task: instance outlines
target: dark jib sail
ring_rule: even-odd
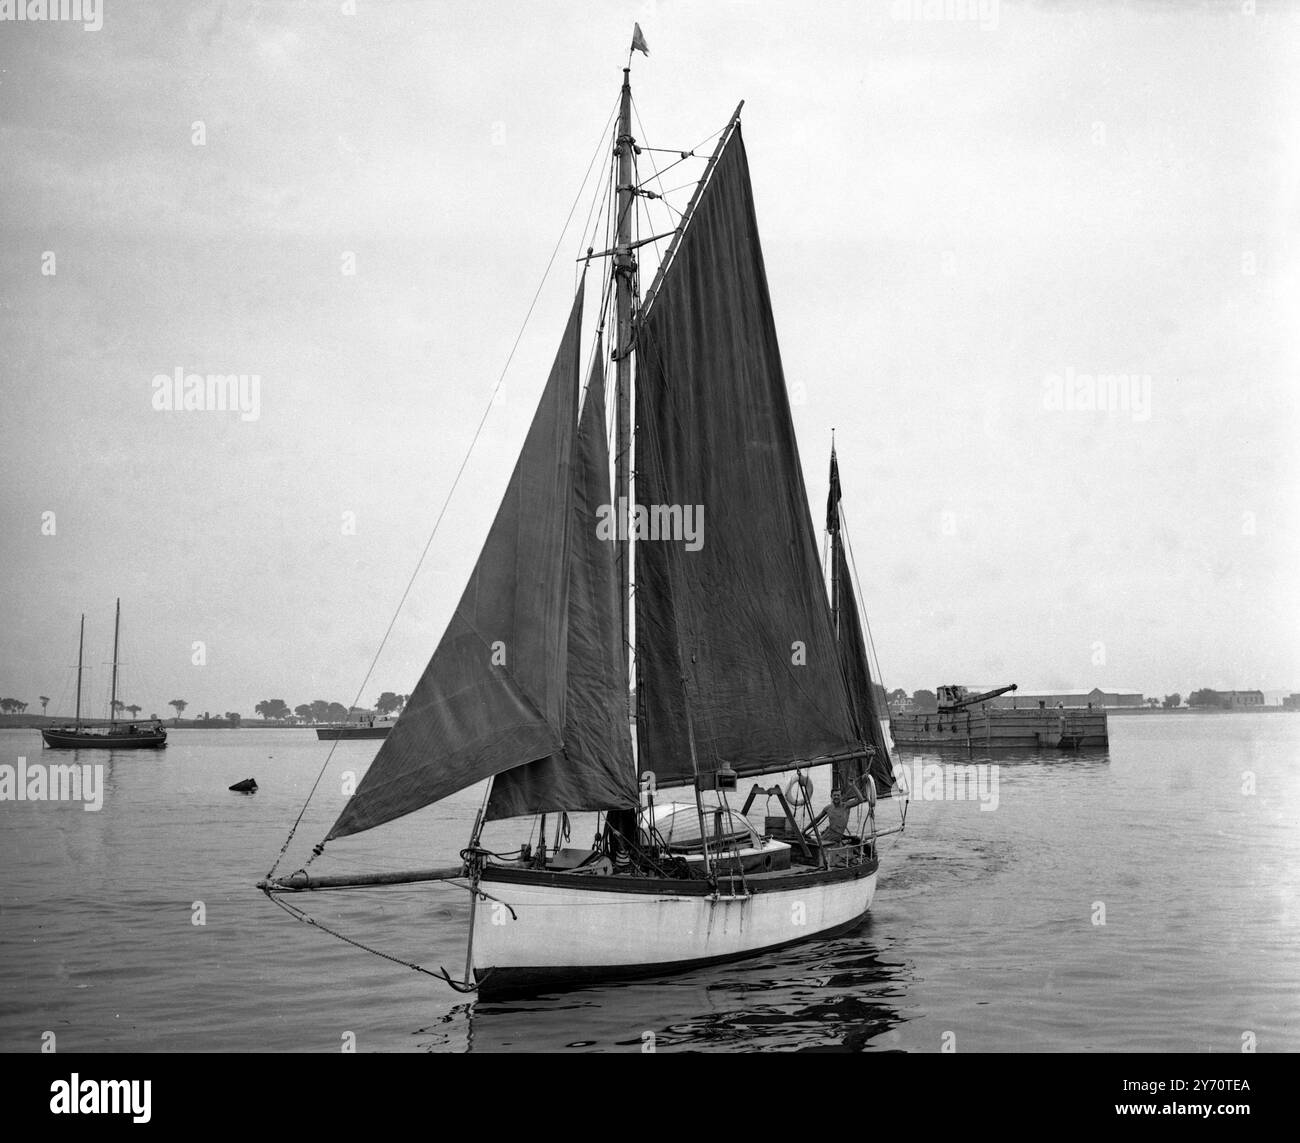
[[[680,538],[653,538],[637,543],[636,623],[639,767],[665,786],[693,778],[687,719],[689,713],[701,772],[727,764],[743,775],[764,774],[863,748],[850,713],[827,602],[777,343],[743,144],[738,127],[722,152],[638,333],[636,496],[639,507],[703,510],[702,546],[690,551]]]
[[[570,533],[572,526],[573,470],[572,458],[577,406],[582,293],[580,289],[544,392],[508,486],[470,580],[438,646],[399,719],[327,837],[331,839],[350,835],[398,818],[501,771],[551,756],[561,749],[565,715]]]
[[[493,784],[485,819],[493,820],[541,812],[631,808],[637,805],[637,787],[627,711],[626,670],[619,620],[619,593],[615,545],[598,537],[599,509],[610,504],[609,463],[606,429],[602,344],[598,339],[576,445],[568,607],[567,687],[562,750],[546,758],[498,774]]]

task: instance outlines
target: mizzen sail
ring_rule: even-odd
[[[638,797],[627,708],[624,638],[619,625],[619,590],[615,545],[599,536],[600,508],[610,505],[610,493],[602,346],[598,340],[575,450],[568,605],[568,634],[565,713],[562,749],[544,758],[499,774],[493,784],[485,819],[490,820],[553,811],[586,811],[636,807]]]
[[[567,649],[573,442],[577,412],[582,292],[580,288],[534,419],[481,553],[451,621],[399,719],[327,837],[347,836],[398,818],[501,771],[547,757],[561,749],[565,712],[565,664]]]
[[[842,537],[837,531],[833,536],[833,572],[838,584],[838,641],[840,660],[856,723],[864,741],[874,748],[874,755],[863,768],[873,776],[878,792],[883,795],[891,791],[895,781],[887,742],[882,727],[878,698],[868,662],[863,630],[849,574]]]
[[[687,719],[691,720],[700,771],[729,765],[743,775],[761,774],[861,749],[848,702],[818,558],[770,303],[743,143],[738,126],[721,153],[637,335],[637,515],[703,513],[703,528],[693,551],[678,537],[643,538],[637,545],[636,623],[639,766],[664,786],[693,778]]]

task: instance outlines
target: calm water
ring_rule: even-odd
[[[1000,761],[997,810],[969,801],[913,801],[905,835],[882,842],[881,884],[869,921],[848,937],[659,981],[590,989],[519,1004],[468,1004],[442,983],[356,949],[288,916],[252,887],[277,854],[330,745],[294,730],[172,731],[165,752],[81,753],[78,760],[104,763],[105,803],[97,814],[68,803],[0,802],[0,1050],[35,1050],[51,1030],[60,1050],[337,1050],[350,1031],[360,1051],[639,1050],[648,1031],[659,1049],[782,1050],[828,1047],[938,1051],[950,1031],[959,1050],[1239,1051],[1243,1032],[1254,1032],[1260,1051],[1300,1050],[1300,716],[1228,714],[1112,718],[1110,753],[1040,755]],[[296,896],[319,920],[386,952],[432,968],[463,969],[467,894],[451,886],[427,886]],[[478,797],[469,792],[370,834],[331,844],[317,872],[450,864],[466,838]],[[340,743],[282,870],[297,868],[341,807],[344,772],[364,769],[375,742]],[[43,752],[36,731],[0,731],[0,763],[69,761],[69,752]],[[252,797],[228,793],[227,786],[252,775],[262,788]],[[1254,775],[1255,794],[1242,794],[1244,771]],[[510,845],[508,825],[486,840]],[[909,753],[905,761],[954,761]],[[192,924],[199,901],[207,923]]]

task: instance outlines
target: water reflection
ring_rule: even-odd
[[[977,748],[937,746],[929,744],[922,746],[896,746],[894,752],[900,766],[910,767],[918,762],[956,765],[996,763],[1000,768],[1010,769],[1049,766],[1080,770],[1095,769],[1109,764],[1111,758],[1109,748],[1092,748],[1076,750],[992,750]]]
[[[906,1019],[899,1006],[915,976],[910,962],[887,955],[872,937],[870,919],[850,934],[830,941],[814,941],[746,960],[672,976],[599,986],[508,1002],[459,1004],[436,1023],[415,1032],[418,1046],[425,1051],[510,1051],[525,1046],[543,1050],[805,1050],[858,1051],[891,1046],[876,1043]],[[554,1029],[551,1042],[538,1044],[541,1029]]]

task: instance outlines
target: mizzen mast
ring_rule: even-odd
[[[117,633],[122,624],[122,601],[118,598],[117,605],[117,610],[113,612],[113,693],[108,702],[108,723],[110,727],[117,722]]]
[[[120,598],[116,600],[115,622],[110,709],[110,726],[115,723],[115,714],[117,707],[116,693],[118,660],[120,617]]]
[[[75,724],[78,731],[81,727],[81,705],[84,650],[84,612],[80,621],[79,647],[77,673],[76,709]]]

